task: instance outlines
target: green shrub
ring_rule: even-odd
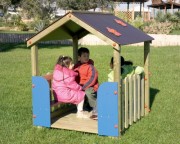
[[[138,15],[135,19],[135,20],[130,21],[129,23],[135,27],[139,29],[142,29],[143,25],[144,25],[143,18]]]
[[[158,22],[165,22],[166,21],[166,17],[164,15],[161,11],[158,11],[156,15],[155,20]]]
[[[152,22],[154,23],[150,23],[152,24],[148,26],[144,26],[143,29],[144,32],[152,34],[169,34],[173,29],[173,24],[170,22]]]
[[[18,24],[18,29],[21,31],[28,31],[29,30],[27,25],[25,23],[21,22]]]

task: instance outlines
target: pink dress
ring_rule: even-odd
[[[85,93],[86,92],[82,91],[82,87],[75,81],[75,77],[79,74],[72,70],[65,67],[63,67],[57,64],[54,69],[53,76],[52,87],[55,98],[57,100],[61,102],[68,103],[77,104],[84,100]]]

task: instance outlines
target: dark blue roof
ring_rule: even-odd
[[[150,41],[154,39],[155,38],[153,38],[142,31],[132,26],[126,22],[121,19],[117,17],[112,14],[94,13],[86,13],[76,12],[72,12],[73,15],[87,24],[101,33],[106,36],[110,39],[119,44],[123,45],[137,43],[146,41]],[[107,28],[113,29],[122,35],[118,36],[117,36],[107,30]],[[115,20],[119,20],[124,23],[127,25],[125,26],[123,26],[117,23]]]

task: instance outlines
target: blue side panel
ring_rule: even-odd
[[[116,82],[106,82],[102,84],[101,84],[98,90],[98,100],[97,98],[98,104],[98,133],[99,135],[114,136],[118,136],[118,94],[117,96],[118,88],[118,83]]]
[[[50,92],[49,85],[47,81],[47,80],[42,77],[38,76],[33,76],[32,79],[32,95],[33,113],[33,124],[37,126],[41,126],[50,127],[51,123],[50,114]]]

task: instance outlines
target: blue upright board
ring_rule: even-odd
[[[98,133],[99,135],[114,136],[119,136],[118,133],[118,83],[116,82],[106,82],[102,84],[101,84],[99,88],[98,89],[98,99],[97,97],[98,105]]]
[[[51,125],[50,108],[50,90],[49,85],[47,81],[47,80],[40,76],[33,76],[32,79],[32,95],[33,113],[33,124],[37,126],[41,126],[50,127]]]

